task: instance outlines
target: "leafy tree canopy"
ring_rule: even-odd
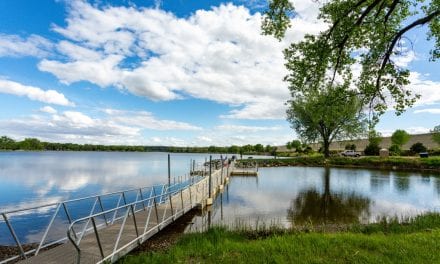
[[[435,129],[431,130],[432,136],[433,141],[440,145],[440,125],[437,126],[433,128]]]
[[[326,2],[321,5],[319,18],[328,23],[329,27],[318,35],[306,35],[303,41],[291,44],[284,52],[288,74],[285,78],[292,93],[306,93],[311,90],[317,90],[339,84],[343,84],[347,90],[357,94],[362,99],[362,103],[370,109],[372,124],[376,123],[380,115],[384,113],[388,106],[392,106],[398,114],[402,113],[406,107],[411,106],[419,96],[404,88],[409,82],[409,70],[396,64],[395,57],[402,55],[410,48],[410,42],[406,37],[409,32],[419,26],[428,25],[427,39],[433,40],[434,45],[430,52],[430,60],[437,60],[440,56],[440,0],[335,0]],[[264,34],[271,34],[280,39],[284,36],[285,31],[290,25],[291,18],[295,15],[294,8],[288,0],[271,0],[268,9],[263,18],[262,29]],[[361,68],[360,74],[356,72],[354,68]]]
[[[319,141],[323,142],[324,155],[329,158],[329,147],[332,141],[349,137],[353,137],[363,131],[365,126],[364,116],[361,110],[361,105],[357,97],[353,95],[342,100],[341,95],[344,91],[344,87],[339,86],[335,87],[330,87],[326,90],[311,92],[310,91],[305,95],[296,94],[292,100],[288,101],[289,107],[287,111],[287,120],[291,123],[292,127],[303,140],[310,142],[314,142]]]
[[[404,130],[397,130],[392,134],[391,139],[392,144],[400,147],[407,143],[409,140],[411,136]]]

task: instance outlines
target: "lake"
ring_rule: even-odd
[[[258,177],[231,177],[230,183],[222,194],[218,196],[211,212],[195,217],[193,225],[188,227],[189,231],[204,230],[208,223],[233,227],[264,225],[272,225],[283,226],[288,228],[296,225],[315,224],[373,223],[385,217],[403,219],[431,211],[440,212],[440,178],[437,174],[358,169],[325,168],[313,167],[279,167],[277,168],[260,168]]]
[[[365,223],[374,222],[383,217],[409,217],[429,211],[440,211],[440,178],[433,174],[355,169],[330,169],[306,167],[283,167],[279,168],[260,168],[258,177],[232,177],[230,183],[216,200],[211,212],[195,217],[186,230],[190,231],[206,229],[207,223],[233,226],[238,224],[255,225],[259,223],[280,225],[288,227],[305,223]],[[167,153],[74,152],[0,152],[0,212],[86,196],[163,183],[167,183]],[[49,220],[50,212],[41,212],[41,216],[37,216],[19,215],[10,221],[14,224],[21,222],[15,226],[20,240],[27,243],[37,241],[43,227]],[[173,178],[187,175],[190,169],[190,159],[202,164],[209,154],[188,154],[171,154],[171,174]],[[0,244],[13,244],[4,223],[0,222]],[[22,225],[32,226],[31,233],[19,229]],[[219,158],[220,154],[215,154],[212,158]]]

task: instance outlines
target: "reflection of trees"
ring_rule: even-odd
[[[353,193],[332,193],[330,190],[330,169],[326,167],[324,175],[324,193],[319,193],[316,189],[312,189],[301,192],[294,200],[292,200],[290,208],[288,210],[288,220],[295,224],[299,224],[310,221],[315,224],[318,223],[348,223],[359,222],[359,217],[362,215],[369,215],[369,210],[370,200],[367,198]]]
[[[409,189],[410,182],[410,178],[407,176],[400,176],[396,175],[394,178],[394,184],[396,188],[399,192],[407,192]]]

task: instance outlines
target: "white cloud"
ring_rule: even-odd
[[[416,106],[424,105],[428,105],[440,102],[440,82],[431,81],[423,77],[420,73],[416,72],[411,72],[409,79],[411,83],[407,88],[417,94],[421,94],[421,98],[416,102]]]
[[[437,114],[440,114],[440,108],[430,108],[426,109],[416,110],[412,113],[416,114],[423,113]]]
[[[400,128],[398,129],[403,129],[407,132],[412,135],[415,134],[422,134],[429,133],[430,131],[430,129],[425,127],[417,126],[413,126],[415,127],[410,127]],[[392,135],[395,131],[396,130],[384,129],[383,130],[379,130],[379,131],[382,135],[383,136],[388,137]]]
[[[187,18],[178,18],[172,14],[159,9],[127,7],[93,6],[84,1],[73,1],[70,7],[65,27],[55,25],[52,29],[67,38],[56,45],[58,50],[67,60],[42,60],[38,66],[40,70],[52,73],[63,82],[68,84],[80,81],[88,81],[102,87],[116,86],[120,89],[154,100],[173,100],[188,96],[210,100],[239,107],[223,117],[247,119],[284,119],[285,114],[284,102],[289,95],[287,86],[282,80],[286,72],[282,51],[291,41],[298,41],[307,33],[316,33],[327,26],[309,15],[317,11],[317,4],[312,1],[303,1],[297,5],[305,15],[292,20],[293,25],[286,35],[286,41],[279,42],[270,36],[262,36],[260,28],[261,20],[261,13],[250,14],[247,8],[230,4],[214,7],[210,10],[199,10]],[[272,107],[267,106],[268,99]]]
[[[39,109],[42,112],[52,114],[56,114],[57,112],[57,110],[49,106],[45,106]]]
[[[214,128],[214,129],[222,131],[227,131],[239,133],[252,133],[264,131],[278,131],[282,129],[282,127],[278,126],[269,126],[271,127],[265,126],[252,126],[234,125],[221,125]]]
[[[36,35],[31,35],[26,39],[21,37],[17,35],[8,35],[0,33],[0,57],[19,57],[24,56],[43,57],[48,56],[53,45],[50,41],[40,36]]]
[[[143,132],[152,130],[161,131],[200,131],[201,128],[187,123],[170,120],[164,120],[158,119],[148,112],[142,111],[126,111],[110,109],[103,110],[105,115],[101,117],[92,117],[81,112],[75,111],[65,111],[61,113],[56,112],[50,115],[33,115],[27,118],[14,119],[8,120],[0,120],[0,134],[6,134],[16,138],[34,137],[48,141],[102,144],[156,145],[184,145],[184,140],[175,137],[153,138],[148,139],[143,136]],[[48,113],[55,109],[44,107],[40,110]]]
[[[2,79],[0,79],[0,93],[4,93],[9,94],[20,96],[25,96],[32,100],[38,101],[46,103],[67,106],[74,106],[74,103],[70,102],[64,95],[54,90],[44,90],[40,88],[31,86],[27,86],[16,82]]]
[[[161,130],[161,131],[170,130],[186,130],[195,131],[202,130],[202,128],[197,126],[192,125],[184,122],[180,122],[172,120],[161,120],[154,117],[152,113],[144,111],[124,111],[112,109],[105,109],[104,112],[108,114],[113,122],[115,122],[126,125],[148,129]]]

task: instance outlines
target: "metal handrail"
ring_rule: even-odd
[[[148,220],[143,233],[134,240],[139,243],[148,233],[157,228],[160,230],[164,223],[179,216],[179,214],[186,211],[189,206],[184,206],[182,191],[189,190],[190,207],[193,207],[193,200],[200,201],[200,196],[198,200],[199,187],[202,187],[202,196],[206,195],[209,188],[206,182],[199,186],[199,183],[206,177],[200,176],[193,176],[182,182],[182,178],[176,183],[168,186],[168,184],[158,184],[139,188],[135,188],[119,191],[67,200],[60,202],[20,209],[7,211],[0,213],[8,226],[10,233],[14,239],[20,251],[20,255],[15,256],[5,260],[0,260],[0,264],[17,259],[21,256],[25,258],[32,254],[37,255],[41,249],[67,240],[71,241],[75,248],[79,250],[79,244],[83,235],[93,229],[96,235],[99,228],[105,225],[110,225],[121,219],[126,220],[131,214],[134,219],[134,214],[143,210],[147,210]],[[7,215],[46,207],[57,206],[45,231],[42,239],[37,248],[24,251],[16,235],[12,226],[9,222]],[[45,243],[46,237],[54,221],[59,215],[60,211],[65,211],[69,225],[67,236],[57,240]],[[77,219],[72,218],[66,205],[75,202],[84,201],[89,200],[94,201],[92,209],[88,215]],[[118,204],[114,207],[105,211],[101,199],[114,195],[119,195]],[[217,185],[219,181],[223,183],[223,177],[224,171],[228,176],[229,166],[227,170],[223,170],[223,165],[220,171],[216,171],[215,184]],[[148,224],[150,220],[151,213],[154,208],[156,211],[157,225],[147,230]],[[172,200],[175,194],[180,193],[181,209],[174,210]],[[157,208],[157,204],[165,204],[163,215],[162,222],[158,219]],[[77,233],[74,229],[74,226],[83,221],[87,221],[82,231]],[[127,194],[134,195],[136,192],[136,197],[134,202],[127,203],[125,196]],[[118,249],[116,244],[114,250],[111,256],[112,260],[114,255],[131,244],[131,242]],[[166,212],[168,205],[168,200],[172,215],[165,219]],[[197,184],[196,188],[195,199],[192,199],[192,187]],[[104,217],[104,223],[96,223],[96,217]],[[125,215],[117,216],[118,211],[127,209]],[[161,187],[161,194],[156,195],[156,191],[157,187]],[[149,192],[143,191],[150,188],[148,197],[143,196]],[[100,212],[95,212],[96,206],[100,208]],[[107,218],[110,213],[114,213],[113,217]],[[93,226],[89,228],[90,220]],[[80,251],[78,252],[78,259],[80,259]],[[141,205],[140,209],[136,209],[138,205]],[[103,260],[109,258],[102,256]],[[204,176],[207,175],[205,170]],[[159,202],[156,200],[160,198]],[[99,237],[97,239],[99,243]]]
[[[171,200],[172,196],[187,189],[189,189],[196,184],[200,182],[203,178],[199,178],[198,180],[193,182],[189,181],[190,185],[182,186],[176,190],[171,190],[171,188],[167,188],[167,191],[157,195],[148,198],[123,205],[116,208],[111,209],[101,212],[93,214],[76,220],[71,223],[67,231],[67,236],[69,240],[73,245],[77,252],[77,263],[79,263],[81,254],[81,250],[79,246],[80,241],[76,241],[73,236],[75,235],[74,226],[81,222],[92,220],[93,224],[93,229],[95,233],[102,258],[106,259],[110,258],[125,248],[126,245],[122,247],[118,250],[117,248],[119,240],[121,236],[124,225],[125,227],[125,222],[130,214],[134,217],[135,213],[142,211],[142,209],[138,210],[134,210],[137,204],[144,204],[148,201],[148,205],[143,208],[152,210],[153,204],[150,204],[150,200],[154,202],[155,207],[159,204],[164,204],[168,200],[172,204]],[[99,239],[98,230],[98,226],[95,225],[95,218],[123,209],[127,209],[124,217],[120,217],[124,219],[123,220],[117,240],[112,254],[106,257],[104,257],[102,250],[101,243]],[[137,241],[142,238],[153,229],[160,225],[172,218],[186,209],[183,205],[182,210],[173,212],[169,218],[165,219],[166,212],[164,210],[164,217],[161,222],[156,224],[157,225],[147,231],[146,229],[149,223],[149,219],[147,220],[144,231],[142,235],[137,234],[136,239],[130,242]],[[181,194],[182,206],[183,204],[183,197]],[[155,202],[160,197],[159,203]],[[137,233],[137,226],[135,229]],[[161,198],[165,197],[165,199]],[[134,223],[136,224],[136,220]]]
[[[72,199],[62,201],[53,203],[44,204],[32,207],[29,207],[21,209],[17,209],[8,211],[0,212],[0,214],[9,214],[16,213],[24,211],[33,210],[46,207],[53,206],[64,203],[68,203],[90,199],[104,196],[108,196],[125,192],[129,192],[156,187],[162,186],[165,184],[155,184],[157,185],[147,186],[141,187],[112,192],[102,194],[94,195],[83,197]]]
[[[125,196],[126,193],[131,193],[136,192],[137,194],[136,200],[138,200],[139,192],[142,194],[143,190],[149,189],[153,190],[158,187],[165,185],[163,184],[156,184],[156,185],[140,187],[141,188],[135,188],[95,195],[88,196],[79,198],[66,200],[61,202],[45,204],[21,209],[5,211],[0,213],[8,228],[9,232],[18,248],[20,254],[4,260],[0,260],[0,264],[14,260],[20,257],[26,258],[32,254],[37,255],[41,249],[45,248],[57,243],[61,243],[69,238],[65,237],[46,243],[45,242],[46,238],[56,218],[59,214],[61,206],[67,217],[69,224],[73,222],[73,220],[65,204],[70,204],[82,201],[95,199],[94,204],[89,215],[94,213],[96,206],[98,202],[102,212],[103,210],[101,199],[105,197],[109,197],[114,195]],[[11,223],[10,222],[8,215],[34,210],[47,207],[52,207],[56,206],[55,210],[51,217],[50,221],[46,228],[41,240],[38,244],[37,248],[24,251],[22,244],[19,240]],[[182,183],[176,183],[168,187],[173,188]],[[118,201],[118,206],[119,208],[120,201]]]

